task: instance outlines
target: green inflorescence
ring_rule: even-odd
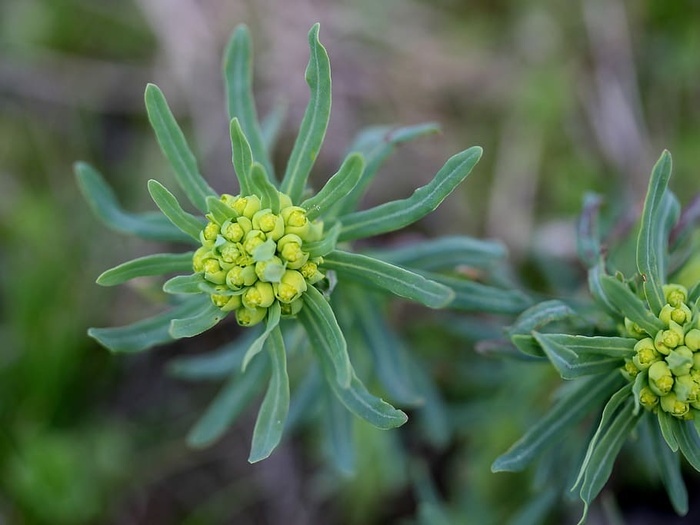
[[[663,287],[666,304],[658,315],[665,327],[655,333],[648,333],[626,318],[625,323],[627,334],[639,340],[634,347],[635,355],[626,361],[622,373],[631,380],[636,382],[638,374],[644,374],[638,398],[640,404],[650,411],[662,410],[679,419],[693,419],[700,414],[700,326],[696,308],[687,304],[688,292],[682,285],[670,284]]]
[[[279,303],[282,316],[295,316],[303,306],[303,295],[309,286],[316,284],[325,277],[318,268],[323,262],[322,257],[312,257],[305,248],[309,243],[320,241],[323,236],[323,222],[309,220],[305,209],[294,205],[289,196],[279,191],[279,212],[275,214],[271,208],[262,208],[261,200],[257,195],[241,196],[223,195],[219,198],[225,206],[218,208],[218,213],[206,215],[209,221],[200,233],[201,247],[193,254],[193,269],[213,286],[208,287],[213,304],[225,312],[235,311],[237,322],[244,327],[254,325],[265,319],[268,310],[275,302]]]

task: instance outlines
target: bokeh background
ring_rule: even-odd
[[[429,180],[447,157],[471,145],[484,146],[485,156],[464,185],[434,214],[415,226],[418,234],[459,233],[503,239],[523,282],[533,287],[564,286],[581,276],[547,271],[552,262],[574,259],[573,223],[585,191],[601,192],[611,202],[639,206],[653,162],[665,147],[675,156],[673,187],[685,205],[697,191],[700,148],[700,3],[693,1],[555,0],[393,0],[348,2],[311,0],[1,0],[0,7],[0,524],[321,524],[411,523],[418,493],[434,490],[476,523],[496,523],[530,496],[517,477],[490,474],[488,465],[525,428],[526,416],[461,410],[453,416],[464,429],[439,453],[410,443],[407,449],[430,460],[437,486],[412,488],[398,437],[359,428],[357,437],[361,453],[355,479],[340,479],[328,471],[315,449],[314,432],[289,437],[271,459],[253,467],[245,462],[255,410],[243,417],[221,444],[204,451],[188,450],[183,436],[217,386],[183,383],[165,373],[170,356],[209,350],[232,335],[224,331],[136,356],[113,356],[85,336],[87,327],[125,324],[159,308],[153,287],[142,280],[116,289],[100,289],[93,281],[105,267],[163,248],[121,237],[97,223],[79,194],[71,169],[75,160],[86,160],[101,169],[128,209],[150,210],[146,180],[173,181],[147,125],[142,94],[147,81],[161,85],[198,155],[203,172],[217,191],[231,191],[233,181],[220,69],[221,52],[234,25],[248,23],[255,43],[255,90],[262,115],[281,104],[288,108],[276,161],[284,161],[308,99],[303,73],[308,57],[306,33],[317,20],[333,66],[333,111],[326,141],[313,175],[318,185],[334,172],[354,135],[366,125],[438,122],[444,133],[406,145],[384,169],[365,204],[402,197]],[[541,370],[526,379],[517,374],[503,377],[526,382],[553,380]],[[418,334],[416,344],[428,349],[439,342]],[[462,342],[461,356],[472,354],[470,345]],[[657,510],[669,511],[662,494]],[[469,395],[483,395],[486,383]]]

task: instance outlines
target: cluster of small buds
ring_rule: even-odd
[[[654,334],[648,334],[636,324],[625,318],[625,326],[628,334],[639,340],[634,347],[636,353],[631,360],[626,360],[623,373],[633,381],[639,373],[646,372],[646,383],[639,392],[639,403],[647,409],[654,411],[659,407],[664,411],[680,419],[693,419],[696,411],[700,418],[700,320],[695,309],[687,304],[688,292],[682,285],[670,284],[663,287],[666,303],[659,314],[659,318],[666,327]]]
[[[224,205],[221,213],[207,215],[209,221],[200,234],[201,246],[193,255],[193,269],[212,285],[208,288],[213,304],[225,312],[235,311],[236,321],[243,326],[255,325],[265,319],[269,307],[279,301],[282,316],[296,316],[303,304],[303,295],[307,288],[325,277],[318,268],[322,261],[322,257],[311,257],[304,248],[306,244],[321,240],[324,225],[319,221],[311,222],[303,208],[293,205],[288,195],[279,192],[279,213],[273,213],[271,209],[262,209],[260,198],[256,195],[242,196],[222,195],[220,199]]]

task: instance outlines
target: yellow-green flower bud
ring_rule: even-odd
[[[257,212],[252,219],[252,224],[253,228],[264,232],[269,239],[276,241],[284,235],[285,227],[283,218],[279,215],[273,214],[270,209],[265,209]]]
[[[671,372],[666,362],[664,361],[658,361],[649,366],[649,387],[657,396],[664,396],[670,392],[673,386],[674,380]]]
[[[195,273],[204,272],[204,264],[206,260],[212,258],[213,256],[209,247],[202,246],[195,251],[193,255],[193,270]]]
[[[225,282],[228,287],[233,290],[239,290],[244,287],[253,285],[258,279],[253,266],[234,266],[227,272]]]
[[[295,234],[304,239],[306,239],[311,226],[310,222],[306,216],[306,210],[297,206],[289,206],[289,207],[282,209],[280,213],[283,218],[285,225],[285,234]]]
[[[204,240],[210,241],[215,240],[220,231],[220,226],[214,222],[209,222],[204,228],[202,232],[202,237],[203,235]]]
[[[689,409],[689,405],[687,402],[683,402],[678,399],[674,393],[670,393],[666,395],[661,397],[660,402],[661,408],[666,412],[676,417],[681,418],[688,413]]]
[[[687,300],[688,294],[687,290],[684,286],[676,284],[666,284],[668,285],[663,285],[662,289],[667,303],[674,307],[678,307]]]
[[[232,311],[238,309],[242,304],[240,295],[224,295],[212,294],[211,299],[213,304],[218,307],[224,312]]]
[[[655,394],[646,386],[640,390],[639,397],[639,401],[641,405],[648,409],[652,409],[657,405],[659,401],[659,397]]]
[[[233,203],[233,208],[239,215],[247,217],[248,219],[252,219],[253,215],[261,209],[261,203],[259,197],[256,195],[251,195],[249,196],[239,196]]]
[[[669,352],[665,359],[672,373],[676,376],[682,376],[689,373],[693,365],[693,353],[687,346],[680,346]]]
[[[272,283],[279,283],[286,269],[285,265],[279,257],[274,256],[267,260],[255,263],[255,273],[261,281]]]
[[[318,266],[315,262],[307,261],[299,270],[302,274],[309,284],[314,284],[324,278],[324,275],[318,270]]]
[[[237,220],[228,220],[223,223],[221,230],[221,234],[227,241],[238,243],[243,239],[245,235],[251,229],[246,230]],[[243,221],[243,225],[246,225],[245,221]]]
[[[242,296],[242,300],[243,306],[249,309],[264,308],[271,306],[275,299],[273,288],[271,284],[259,281],[257,281],[254,285],[246,289]]]
[[[692,328],[689,332],[685,334],[685,338],[684,341],[685,345],[693,351],[696,351],[700,349],[700,330],[696,328]]]
[[[280,204],[280,210],[292,206],[292,201],[290,197],[286,194],[281,192],[278,192]]]
[[[669,304],[665,305],[662,309],[658,318],[668,326],[671,320],[680,325],[682,325],[691,320],[692,313],[689,307],[683,303],[679,307],[675,307]]]
[[[226,280],[226,272],[221,266],[218,260],[213,258],[205,259],[203,266],[204,274],[205,279],[213,283],[218,284],[224,284]]]
[[[242,254],[242,246],[238,243],[226,242],[218,248],[222,261],[226,263],[237,263]]]
[[[239,325],[244,326],[252,326],[261,322],[265,317],[267,313],[267,308],[262,308],[250,309],[242,307],[236,310],[236,319]]]
[[[650,365],[660,359],[660,355],[654,345],[654,341],[648,337],[641,340],[635,344],[634,349],[636,354],[632,359],[633,363],[640,371],[649,368]]]
[[[698,397],[700,394],[700,386],[689,374],[676,378],[673,390],[679,400],[685,402],[694,402],[698,401]]]
[[[228,206],[233,211],[235,211],[234,205],[238,198],[239,197],[228,194],[222,194],[220,198],[221,202],[222,202]]]
[[[301,309],[303,305],[303,298],[301,297],[290,303],[279,303],[281,307],[281,315],[284,317],[291,317],[297,315]]]
[[[256,248],[266,242],[266,237],[264,233],[259,230],[252,230],[247,233],[244,239],[243,245],[245,252],[253,256]]]
[[[639,370],[633,362],[632,360],[626,360],[623,369],[621,370],[623,375],[626,379],[631,380],[635,378],[639,372]]]
[[[274,284],[275,295],[281,303],[290,303],[300,297],[307,289],[307,284],[301,273],[295,270],[286,270],[282,276],[279,283]]]
[[[662,354],[667,355],[670,350],[682,344],[684,339],[684,335],[682,327],[671,320],[669,324],[669,329],[665,330],[661,330],[657,333],[654,341],[656,349]]]
[[[630,336],[635,338],[640,339],[647,337],[650,335],[640,328],[638,324],[633,322],[628,318],[624,318],[624,324],[626,329]]]
[[[291,269],[300,269],[307,261],[309,256],[307,252],[303,252],[302,247],[303,242],[300,237],[294,234],[286,234],[278,241],[277,246],[281,259],[287,263],[287,267]]]

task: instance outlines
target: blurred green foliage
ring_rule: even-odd
[[[0,522],[36,524],[118,523],[118,516],[131,516],[131,523],[258,523],[272,519],[274,495],[299,483],[283,510],[313,522],[386,523],[410,520],[427,491],[409,458],[426,460],[436,499],[422,506],[419,518],[434,524],[438,515],[459,523],[502,523],[526,503],[549,497],[544,483],[531,501],[522,488],[533,473],[493,476],[487,467],[546,407],[557,377],[550,369],[534,370],[523,379],[520,367],[483,359],[464,338],[449,338],[442,326],[415,327],[415,312],[400,309],[392,317],[397,328],[413,327],[406,339],[426,361],[441,387],[450,424],[449,441],[444,447],[428,441],[416,410],[405,435],[387,435],[356,425],[357,440],[363,452],[354,478],[330,483],[317,453],[318,436],[291,440],[263,482],[255,469],[231,466],[244,463],[248,443],[227,442],[208,455],[187,455],[177,448],[152,446],[182,434],[211,392],[162,381],[162,367],[141,359],[115,361],[85,336],[86,326],[136,318],[139,289],[116,297],[91,283],[99,270],[119,260],[118,251],[149,250],[148,246],[105,243],[73,184],[71,163],[80,157],[107,167],[122,200],[136,210],[145,199],[145,180],[164,170],[140,100],[144,83],[160,75],[176,75],[163,55],[177,55],[152,1],[8,0],[0,8]],[[366,124],[440,122],[446,131],[441,139],[410,147],[405,165],[393,163],[372,194],[381,203],[384,186],[416,187],[440,160],[467,144],[479,143],[486,150],[478,172],[446,206],[454,232],[506,236],[523,282],[545,293],[577,288],[581,274],[566,243],[568,232],[543,228],[553,222],[570,226],[587,189],[639,203],[652,160],[664,146],[674,153],[674,190],[685,205],[698,190],[695,168],[700,162],[697,48],[700,44],[700,5],[696,2],[644,2],[458,1],[329,2],[322,8],[305,4],[288,17],[282,4],[172,1],[170,31],[182,31],[188,12],[207,22],[215,62],[231,27],[240,22],[250,23],[253,35],[278,34],[280,40],[256,48],[270,67],[256,74],[267,110],[298,66],[292,46],[314,21],[322,21],[338,85],[349,86],[335,94],[331,136],[351,135]],[[215,75],[179,85],[177,112],[190,117],[215,178],[229,155],[206,138],[227,136],[222,123],[206,120],[206,103],[222,107],[205,88],[220,81]],[[282,130],[281,141],[288,143],[305,100],[290,98],[291,119]],[[215,333],[211,341],[162,350],[153,360],[174,352],[193,353],[219,342]],[[530,409],[514,414],[503,408],[511,397],[532,400]],[[319,180],[336,164],[338,158],[319,158]],[[438,219],[420,225],[421,232],[434,233]],[[192,97],[193,85],[208,94],[203,101]],[[629,108],[619,119],[610,108]],[[636,476],[622,473],[620,483]],[[494,195],[500,187],[504,205]]]

